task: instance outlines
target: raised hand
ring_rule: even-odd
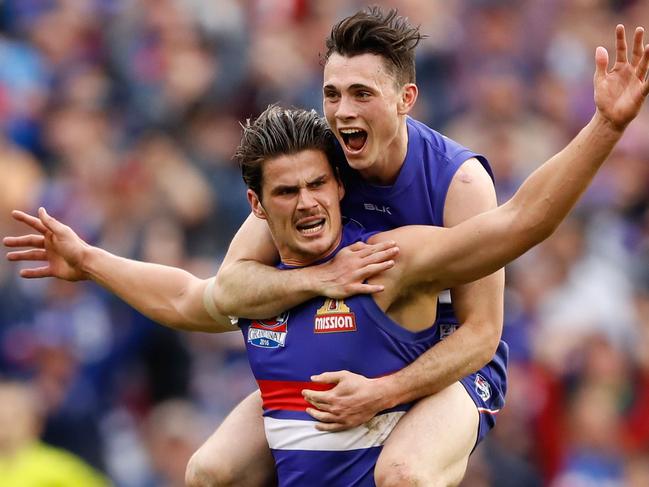
[[[27,250],[16,250],[7,253],[7,259],[11,261],[44,261],[47,265],[20,270],[20,275],[25,278],[31,278],[54,277],[70,281],[75,281],[87,279],[86,275],[81,269],[82,260],[85,250],[90,247],[69,227],[61,223],[49,215],[44,208],[39,208],[38,217],[16,210],[12,211],[12,218],[29,226],[38,233],[13,237],[4,237],[3,242],[6,247],[15,248],[27,247]]]
[[[595,101],[598,112],[616,128],[622,130],[635,118],[649,92],[649,82],[647,75],[649,64],[649,45],[643,45],[644,30],[641,26],[636,28],[633,38],[633,45],[630,61],[628,57],[625,30],[624,25],[617,25],[616,30],[616,58],[613,67],[608,71],[609,58],[607,50],[603,47],[598,47],[596,51],[596,69],[594,77]]]

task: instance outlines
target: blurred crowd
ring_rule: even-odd
[[[26,230],[10,220],[12,208],[33,212],[41,204],[89,242],[122,256],[179,266],[205,278],[215,273],[235,231],[249,212],[242,180],[230,157],[240,138],[239,121],[257,114],[271,102],[320,109],[323,43],[332,23],[369,2],[337,0],[3,0],[0,5],[0,235],[20,235]],[[490,438],[474,454],[463,486],[640,487],[649,483],[649,109],[644,108],[579,206],[555,236],[508,267],[504,335],[511,348],[508,401]],[[178,333],[154,324],[93,284],[22,280],[15,265],[0,261],[0,398],[0,476],[22,486],[16,451],[27,448],[48,450],[39,461],[79,462],[80,485],[110,482],[121,487],[181,486],[187,459],[232,407],[255,388],[240,336]],[[592,78],[596,45],[613,49],[615,24],[625,23],[628,35],[640,23],[649,29],[649,2],[640,0],[387,0],[370,3],[397,8],[428,35],[417,51],[419,98],[414,117],[488,157],[493,167],[500,201],[505,201],[532,170],[565,145],[593,114]],[[8,424],[16,423],[19,411],[31,417],[13,438]]]

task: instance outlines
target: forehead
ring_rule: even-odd
[[[359,84],[374,87],[394,86],[395,78],[391,71],[387,67],[387,61],[381,56],[370,53],[366,53],[349,57],[334,53],[329,58],[324,68],[324,87],[330,86],[339,89],[344,89],[352,85]]]
[[[299,185],[305,182],[311,181],[324,175],[333,175],[333,171],[324,152],[310,149],[293,154],[279,156],[268,160],[263,163],[263,186],[269,188],[286,185],[289,186]]]

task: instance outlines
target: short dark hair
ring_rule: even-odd
[[[335,138],[325,119],[318,115],[315,110],[289,109],[274,104],[268,106],[255,120],[247,119],[243,125],[243,132],[241,141],[234,154],[233,159],[240,165],[244,181],[249,189],[253,190],[261,200],[263,176],[263,162],[278,156],[293,154],[306,150],[318,150],[324,152],[337,178],[338,176],[335,161],[338,154],[335,143]]]
[[[407,18],[398,15],[398,9],[391,9],[387,13],[377,6],[373,6],[362,10],[353,15],[346,18],[334,25],[326,42],[327,51],[324,57],[325,64],[333,52],[348,57],[369,53],[381,56],[388,61],[388,67],[392,72],[400,85],[416,82],[415,59],[415,48],[424,36],[419,32],[419,28],[410,24]]]

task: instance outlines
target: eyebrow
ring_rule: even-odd
[[[309,185],[317,183],[322,183],[327,181],[328,177],[328,175],[326,174],[322,174],[324,175],[319,176],[312,180],[307,182],[307,185]]]
[[[275,194],[284,191],[291,191],[299,189],[300,185],[279,185],[271,188],[271,194]],[[326,182],[330,176],[327,174],[323,174],[311,180],[306,183],[307,186],[313,184]]]
[[[375,89],[367,85],[360,83],[354,83],[347,88],[350,90],[357,90],[362,89],[366,90],[375,91]],[[323,91],[331,90],[338,91],[338,88],[331,84],[330,84],[323,86]]]
[[[271,190],[271,194],[277,194],[284,191],[293,191],[299,189],[299,185],[280,185],[273,187]]]

